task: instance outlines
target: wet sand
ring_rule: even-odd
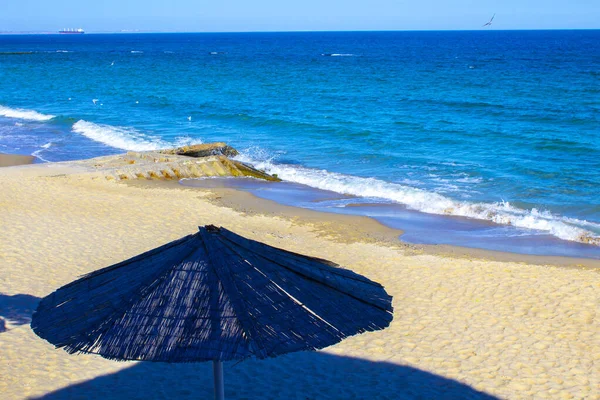
[[[118,183],[74,173],[67,163],[0,169],[0,227],[0,391],[5,399],[43,398],[211,398],[212,380],[210,363],[180,366],[146,363],[118,363],[90,355],[70,355],[38,338],[28,327],[28,319],[38,299],[87,272],[115,263],[195,231],[199,225],[215,224],[271,245],[333,261],[383,284],[394,299],[394,320],[387,330],[355,336],[320,352],[293,354],[271,360],[228,363],[225,368],[226,395],[230,398],[507,398],[571,398],[600,399],[600,270],[595,260],[512,255],[447,247],[405,245],[396,240],[399,233],[365,217],[325,214],[282,206],[231,190],[204,190],[185,188],[173,183]]]
[[[185,179],[180,182],[183,186],[214,189],[233,189],[249,193],[262,199],[273,201],[279,204],[321,212],[369,217],[389,227],[402,230],[401,242],[415,244],[436,244],[430,248],[437,252],[444,245],[449,248],[465,247],[492,251],[504,254],[524,254],[542,256],[571,257],[584,258],[600,260],[600,246],[563,240],[551,235],[491,222],[462,217],[422,213],[405,207],[399,204],[383,203],[371,203],[368,199],[364,202],[359,198],[288,182],[267,182],[250,179],[213,178],[200,180],[194,179]]]
[[[6,167],[22,165],[31,164],[34,162],[35,158],[34,156],[28,156],[0,153],[0,167]]]

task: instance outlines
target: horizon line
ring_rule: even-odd
[[[228,31],[208,31],[146,30],[129,29],[117,30],[99,30],[85,31],[85,34],[212,34],[257,33],[341,33],[364,32],[460,32],[493,31],[497,32],[508,31],[567,31],[600,30],[600,28],[519,28],[497,29],[474,28],[472,29],[369,29],[347,30],[266,30]],[[54,31],[44,30],[23,30],[21,31],[0,31],[0,35],[17,34],[29,34],[33,35],[38,34],[42,35],[53,34],[60,34],[58,30]]]

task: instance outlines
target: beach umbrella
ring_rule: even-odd
[[[175,363],[213,361],[216,399],[223,399],[222,361],[252,358],[264,359],[292,352],[321,349],[352,335],[386,328],[392,320],[392,299],[379,284],[329,261],[294,253],[245,238],[225,229],[209,225],[192,234],[112,266],[98,270],[60,288],[41,300],[32,318],[31,326],[35,333],[52,344],[71,353],[93,353],[112,360],[134,360]]]

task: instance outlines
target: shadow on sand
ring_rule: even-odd
[[[224,363],[226,399],[295,399],[302,400],[327,398],[334,399],[479,399],[493,400],[497,398],[476,390],[460,382],[411,367],[384,362],[377,362],[319,352],[302,352],[265,360],[248,360],[239,363],[231,362]],[[66,387],[37,398],[47,400],[82,399],[213,399],[212,363],[182,364],[150,363],[133,363],[129,367],[112,374],[102,376]],[[11,296],[0,293],[0,333],[6,331],[5,321],[12,325],[28,324],[40,299],[31,295],[19,294]],[[98,357],[93,355],[70,356],[76,362],[77,358]]]
[[[7,331],[7,323],[14,325],[22,325],[30,323],[32,314],[41,298],[25,294],[7,295],[0,293],[0,333]]]
[[[303,352],[262,361],[250,360],[239,363],[225,363],[225,397],[231,399],[375,399],[496,399],[496,397],[478,391],[462,383],[410,367],[384,362],[374,362],[353,358],[333,355],[321,352]],[[212,362],[194,364],[137,363],[130,367],[113,374],[102,376],[52,392],[39,398],[46,400],[79,399],[213,399],[212,372]],[[86,355],[81,357],[94,357]]]

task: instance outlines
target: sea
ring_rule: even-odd
[[[184,181],[185,186],[232,186],[284,204],[329,212],[369,216],[405,232],[399,239],[409,243],[444,244],[530,254],[600,258],[600,30],[508,31],[459,31],[103,34],[65,35],[0,35],[0,152],[35,156],[38,163],[79,159],[133,151],[145,151],[188,144],[223,141],[241,151],[237,158],[284,179],[279,183],[226,179]]]

